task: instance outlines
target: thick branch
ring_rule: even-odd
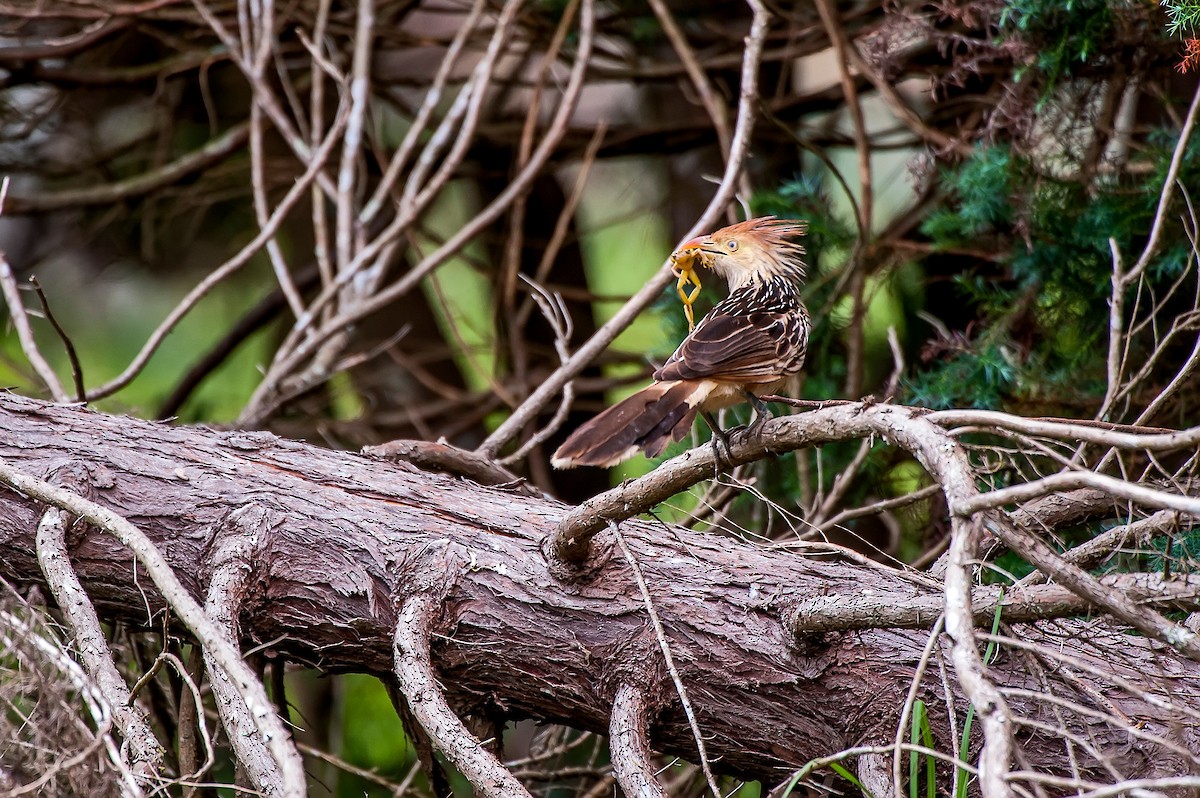
[[[900,628],[930,628],[942,614],[944,599],[940,593],[899,599],[885,593],[842,593],[838,592],[817,597],[798,603],[789,609],[789,624],[798,636],[843,630],[887,627]],[[1068,586],[1032,584],[1007,588],[996,586],[976,587],[972,592],[971,607],[977,626],[990,626],[999,606],[1002,620],[1008,623],[1027,623],[1039,620],[1085,615],[1094,610],[1107,611],[1107,607],[1079,595]],[[1107,591],[1124,595],[1139,606],[1173,610],[1200,610],[1200,576],[1188,575],[1166,580],[1161,574],[1114,574],[1099,580],[1100,586]]]
[[[240,635],[239,615],[254,571],[252,565],[262,542],[259,538],[270,529],[271,520],[261,506],[252,503],[235,510],[216,532],[211,575],[204,609],[213,623],[222,631],[231,646],[237,646]],[[237,687],[216,656],[206,649],[203,656],[220,716],[238,760],[245,768],[257,790],[267,796],[282,795],[285,791],[281,764],[274,760],[267,740],[256,733],[255,720]]]
[[[242,649],[270,643],[273,656],[332,669],[380,673],[393,670],[398,607],[418,589],[442,585],[428,653],[446,698],[457,713],[531,717],[607,734],[617,674],[655,673],[654,696],[676,694],[663,675],[640,589],[624,556],[596,557],[587,582],[561,583],[550,574],[537,545],[571,509],[562,504],[256,433],[223,433],[142,422],[0,394],[0,462],[47,475],[76,460],[107,474],[93,500],[111,514],[135,519],[191,597],[208,594],[216,534],[247,498],[288,522],[264,525],[240,616]],[[931,591],[891,571],[752,545],[735,539],[631,520],[619,529],[641,570],[681,682],[686,686],[714,768],[719,772],[770,780],[856,743],[893,746],[894,726],[921,659],[928,633],[899,629],[832,632],[797,647],[783,610],[825,593],[877,592],[902,603]],[[1076,704],[1091,706],[1090,691],[1101,690],[1112,709],[1108,723],[1089,723],[1089,733],[1126,774],[1159,776],[1190,772],[1178,753],[1147,742],[1129,746],[1125,723],[1188,747],[1200,746],[1200,734],[1185,712],[1200,705],[1200,667],[1143,636],[1097,634],[1104,624],[1064,621],[1020,627],[1020,641],[1072,666],[1046,674],[1048,688]],[[161,607],[163,599],[125,548],[106,532],[81,525],[70,552],[80,581],[104,616],[146,623],[144,606]],[[32,533],[45,508],[32,494],[0,490],[0,576],[26,584],[41,581]],[[958,734],[948,727],[947,699],[961,718],[966,705],[951,673],[944,690],[937,667],[930,667],[920,686],[939,750],[956,750]],[[657,707],[648,742],[654,750],[695,759],[694,733],[677,701]],[[1023,755],[1046,773],[1071,774],[1063,746],[1015,726]],[[1026,658],[1002,655],[987,671],[1004,688],[1029,686]],[[1012,693],[1007,698],[1015,715],[1057,723],[1049,706]],[[1103,778],[1103,767],[1080,750],[1076,764],[1082,772]],[[616,550],[604,536],[595,547],[602,555]],[[1086,686],[1066,672],[1089,674]]]

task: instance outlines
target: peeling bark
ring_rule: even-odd
[[[606,531],[597,536],[586,581],[562,582],[551,575],[538,544],[572,509],[555,502],[262,434],[179,428],[8,396],[0,397],[0,460],[40,477],[76,462],[91,469],[93,499],[134,522],[153,541],[194,598],[207,596],[219,532],[231,513],[253,504],[273,523],[263,526],[240,605],[242,649],[275,640],[267,652],[327,669],[391,673],[394,635],[405,598],[436,588],[444,600],[432,617],[432,662],[456,711],[539,718],[606,733],[616,692],[631,673],[654,674],[643,687],[653,698],[647,724],[653,748],[694,757],[695,743],[668,678],[633,575]],[[889,742],[928,634],[916,630],[873,629],[823,634],[798,648],[780,617],[782,608],[815,595],[892,595],[898,600],[930,595],[929,588],[879,570],[753,546],[731,538],[631,520],[620,531],[637,557],[717,770],[775,783],[809,759],[855,745]],[[1127,777],[1192,773],[1200,745],[1200,667],[1158,644],[1096,622],[1054,621],[1020,627],[1018,638],[1070,656],[1074,676],[1031,672],[1028,655],[1007,649],[989,671],[1017,717],[1055,722],[1053,708],[1033,695],[1051,683],[1058,697],[1125,715],[1144,737],[1080,718],[1078,725]],[[72,564],[101,612],[135,621],[162,607],[144,577],[135,580],[131,554],[109,535],[87,528],[69,542]],[[44,506],[10,490],[0,490],[0,575],[19,583],[40,582],[33,538]],[[1017,738],[1026,766],[1070,772],[1063,743],[1018,723]],[[920,688],[941,750],[953,747],[940,678],[927,674]],[[1142,689],[1169,707],[1153,706],[1133,694]],[[1176,741],[1173,749],[1152,742],[1154,734]],[[1097,766],[1077,751],[1084,773]]]

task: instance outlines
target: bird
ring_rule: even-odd
[[[755,407],[754,428],[770,417],[762,396],[771,394],[804,365],[811,324],[801,293],[805,275],[804,248],[796,239],[807,233],[806,221],[765,216],[736,223],[688,241],[672,254],[682,297],[685,283],[699,284],[691,269],[696,264],[709,268],[727,282],[730,294],[701,319],[666,362],[653,373],[653,383],[595,416],[576,429],[553,454],[551,464],[559,470],[579,466],[611,467],[640,452],[656,458],[670,443],[681,439],[690,431],[697,412],[703,414],[717,437],[722,435],[711,413],[747,401]]]

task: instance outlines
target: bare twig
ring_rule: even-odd
[[[86,393],[84,385],[82,367],[72,340],[61,325],[54,314],[36,276],[30,276],[29,281],[37,296],[41,305],[44,316],[58,335],[66,353],[71,367],[73,381],[76,393],[76,401],[83,404],[86,400]]]
[[[999,508],[1009,504],[1022,502],[1045,495],[1084,487],[1097,488],[1108,492],[1111,496],[1123,498],[1148,507],[1172,509],[1194,515],[1200,515],[1200,497],[1185,496],[1152,488],[1122,479],[1088,471],[1071,470],[1053,474],[1033,481],[974,495],[953,510],[958,513],[969,515],[987,509]]]
[[[208,275],[182,299],[152,334],[142,348],[122,373],[107,383],[90,391],[87,397],[89,401],[109,396],[129,384],[140,372],[168,335],[186,314],[217,285],[246,265],[257,251],[273,237],[297,202],[303,197],[309,185],[320,173],[333,149],[339,141],[347,116],[343,111],[338,117],[321,147],[316,153],[305,172],[290,189],[274,211],[269,221],[260,227],[259,233],[234,256]]]
[[[481,453],[492,456],[517,435],[566,384],[596,358],[647,307],[657,298],[674,277],[669,260],[664,262],[657,274],[561,366],[536,389],[477,449]],[[738,114],[731,151],[721,183],[706,209],[682,241],[709,227],[733,197],[747,151],[754,122],[758,72],[769,16],[759,0],[750,0],[754,16],[744,52]]]
[[[995,535],[1044,573],[1080,596],[1103,608],[1135,628],[1169,645],[1192,659],[1200,660],[1200,636],[1184,626],[1169,620],[1123,591],[1110,588],[1088,573],[1066,561],[1046,543],[1039,538],[1017,527],[1005,518],[995,516],[984,521]]]
[[[538,306],[555,335],[555,349],[562,364],[570,360],[569,343],[573,330],[573,323],[561,296],[556,293],[552,294],[535,281],[524,275],[520,275],[522,280],[532,289],[531,296]],[[558,430],[567,417],[574,399],[574,386],[572,381],[563,386],[563,397],[551,421],[534,434],[513,453],[499,460],[501,465],[508,465],[521,460],[534,448],[546,440]]]
[[[881,628],[928,628],[940,619],[944,600],[940,594],[906,597],[901,596],[832,593],[792,604],[784,610],[788,626],[799,639],[819,633]],[[981,626],[989,625],[998,608],[1007,623],[1027,623],[1041,620],[1089,614],[1098,610],[1107,611],[1107,607],[1078,594],[1071,585],[1032,585],[1026,586],[980,586],[973,589],[971,605],[975,623]],[[1128,595],[1138,606],[1183,609],[1195,607],[1200,600],[1200,577],[1184,576],[1165,580],[1161,574],[1115,574],[1101,578],[1098,583],[1106,590]]]
[[[1091,567],[1097,564],[1105,557],[1125,545],[1130,539],[1145,540],[1156,534],[1162,534],[1182,526],[1180,514],[1173,510],[1162,510],[1142,519],[1114,527],[1062,553],[1063,560],[1074,565],[1085,568]],[[1018,587],[1040,584],[1048,579],[1048,575],[1039,571],[1034,571],[1016,583]]]
[[[714,798],[721,798],[722,794],[713,775],[707,754],[703,736],[687,693],[677,670],[662,626],[640,567],[632,551],[628,546],[616,523],[610,523],[610,528],[614,537],[626,560],[637,583],[664,659],[664,665],[672,680],[694,738],[701,767]]]
[[[8,198],[4,212],[16,215],[43,213],[73,208],[109,205],[139,198],[171,185],[196,172],[209,167],[240,150],[247,142],[249,135],[249,123],[240,123],[198,149],[151,171],[110,184],[69,189],[33,195],[15,195]]]
[[[271,367],[251,398],[239,419],[241,426],[252,425],[263,418],[286,376],[294,374],[303,362],[319,348],[322,340],[358,320],[387,306],[403,296],[493,222],[531,183],[535,176],[539,174],[563,135],[581,91],[595,33],[594,0],[583,0],[579,51],[554,119],[528,164],[487,207],[483,209],[441,246],[393,284],[326,322],[316,334],[300,342],[300,334],[311,322],[309,315],[317,312],[367,264],[381,258],[381,252],[390,245],[387,234],[377,237],[360,251],[332,285],[310,304],[307,316],[297,321]],[[302,386],[312,384],[328,376],[318,368],[293,379]],[[491,456],[495,451],[480,451]]]
[[[32,330],[27,312],[22,301],[12,268],[4,255],[0,252],[0,286],[9,309],[12,322],[16,330],[22,350],[55,401],[64,403],[71,401],[57,375],[42,355]]]
[[[727,165],[731,156],[732,138],[725,105],[717,98],[708,77],[697,56],[664,0],[647,0],[678,57],[716,131],[720,151]],[[746,198],[751,194],[751,188],[747,175],[743,172],[739,179],[739,193]]]
[[[939,612],[932,628],[912,679],[897,726],[894,741],[894,750],[891,762],[891,775],[890,792],[897,797],[903,795],[903,784],[901,778],[901,748],[904,737],[908,730],[909,720],[927,667],[938,645],[945,617]]]

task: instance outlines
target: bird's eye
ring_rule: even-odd
[[[727,242],[727,247],[731,252],[738,250],[738,242],[735,240],[731,240]]]

